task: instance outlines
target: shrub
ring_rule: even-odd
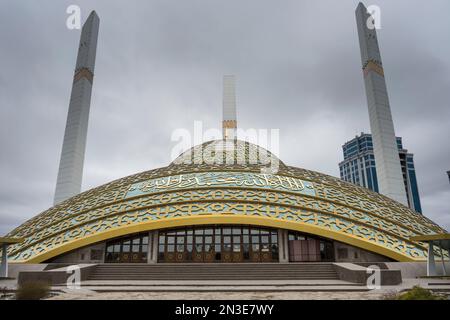
[[[5,287],[0,287],[0,299],[4,297],[6,297],[7,293],[7,288]]]
[[[412,289],[404,293],[397,296],[397,300],[441,300],[445,299],[445,298],[439,295],[434,294],[429,290],[423,288],[419,286],[414,286]]]
[[[48,295],[50,291],[50,287],[48,283],[46,282],[41,281],[38,281],[34,282],[27,282],[20,285],[16,293],[16,299],[19,300],[38,300],[48,296]]]

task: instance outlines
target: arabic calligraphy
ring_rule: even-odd
[[[315,196],[315,191],[312,182],[300,180],[296,178],[277,175],[237,172],[205,172],[201,173],[183,174],[153,179],[131,185],[126,196],[126,198],[145,194],[178,189],[195,188],[218,187],[220,186],[227,187],[259,188],[281,190],[300,193]]]

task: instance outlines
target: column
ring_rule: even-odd
[[[223,78],[223,119],[222,123],[223,129],[223,139],[232,139],[236,138],[237,121],[236,114],[236,105],[235,82],[235,75],[225,75]]]
[[[80,193],[81,189],[88,127],[94,73],[99,25],[100,19],[93,10],[82,27],[79,45],[76,65],[73,80],[64,136],[55,191],[54,202],[55,205],[63,201]]]
[[[433,246],[433,241],[431,241],[427,244],[429,245],[428,250],[427,269],[427,276],[437,276],[436,271]]]
[[[157,263],[158,255],[158,230],[153,230],[155,231],[150,231],[148,237],[149,237],[148,254],[147,259],[147,263],[152,264]]]
[[[287,263],[289,262],[288,245],[288,231],[283,229],[278,229],[278,242],[279,258],[279,262],[282,263]]]
[[[449,263],[450,266],[450,248],[446,251],[448,251]]]
[[[356,12],[357,24],[363,73],[369,114],[370,126],[372,136],[379,192],[407,206],[408,204],[403,177],[391,110],[388,96],[380,50],[377,38],[376,28],[372,29],[368,28],[367,21],[372,18],[364,5],[360,3],[357,8]]]
[[[447,276],[447,272],[445,264],[445,259],[444,254],[442,249],[442,245],[443,245],[442,241],[439,242],[439,247],[440,251],[441,259],[443,271],[443,275],[446,276]]]
[[[0,278],[4,278],[8,277],[8,259],[7,250],[8,244],[4,243],[2,245],[2,260],[0,270]]]
[[[153,233],[154,232],[150,231],[148,233],[148,240],[147,257],[147,263],[152,263],[152,259],[153,241]]]

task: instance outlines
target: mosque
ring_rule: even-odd
[[[96,13],[92,12],[82,29],[55,196],[55,205],[27,221],[9,233],[4,239],[21,239],[16,241],[10,240],[7,252],[9,263],[120,263],[153,264],[176,263],[262,263],[335,262],[404,262],[425,261],[429,255],[427,242],[417,240],[413,237],[446,234],[445,230],[421,214],[414,211],[392,197],[377,193],[322,173],[290,166],[270,152],[254,144],[236,139],[234,134],[237,128],[234,77],[224,77],[223,123],[223,139],[209,141],[189,149],[165,167],[153,169],[122,178],[80,193],[86,136],[94,69],[99,19]],[[382,71],[376,61],[370,61],[364,68],[365,75],[380,75]],[[277,165],[277,171],[269,170],[274,161]]]

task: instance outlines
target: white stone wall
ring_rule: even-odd
[[[391,261],[390,259],[374,253],[355,247],[342,243],[338,242],[334,242],[334,249],[335,261],[338,262],[386,262]],[[346,257],[342,256],[345,251]]]
[[[100,243],[78,249],[71,252],[66,253],[52,260],[51,263],[77,263],[75,264],[84,263],[103,263],[105,255],[105,242]],[[92,256],[95,250],[101,251],[100,258],[102,259],[96,259]]]

